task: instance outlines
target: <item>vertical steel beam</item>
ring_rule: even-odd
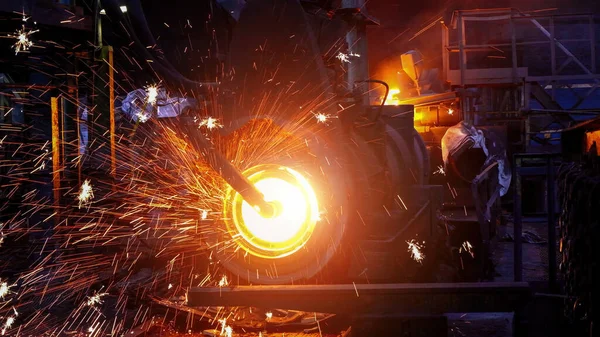
[[[54,207],[55,205],[57,211],[60,204],[60,181],[61,161],[60,144],[61,146],[60,137],[60,122],[58,102],[58,97],[51,97],[51,129],[52,143],[53,187]]]
[[[591,66],[591,72],[595,74],[596,72],[596,44],[595,31],[595,27],[594,16],[590,15],[589,18],[589,32],[590,44]]]
[[[355,82],[369,79],[368,62],[367,28],[364,20],[354,18],[351,22],[352,26],[346,35],[346,42],[348,46],[348,51],[360,55],[360,58],[354,58],[348,65],[348,88],[351,92],[356,85],[360,88],[360,92],[367,93],[361,97],[363,97],[363,105],[367,106],[370,104],[368,83],[355,83]],[[364,11],[365,0],[342,0],[342,8],[358,8]]]
[[[512,67],[512,71],[513,83],[516,84],[517,82],[517,70],[518,64],[517,55],[516,34],[516,29],[514,20],[511,18],[509,22],[510,26],[511,34],[511,49]]]
[[[548,240],[548,258],[549,288],[551,292],[557,290],[557,272],[556,249],[556,240],[555,217],[555,180],[554,175],[555,175],[553,159],[552,155],[547,155],[547,170],[546,174],[547,182],[547,196]]]
[[[457,25],[458,29],[459,56],[460,82],[461,87],[460,91],[461,95],[460,102],[460,111],[462,119],[467,122],[472,122],[469,114],[467,114],[468,107],[466,95],[466,82],[467,58],[465,50],[466,39],[465,34],[465,24],[461,13],[459,11],[458,17],[458,21]]]
[[[556,54],[555,25],[554,18],[552,15],[549,20],[550,20],[549,28],[550,30],[550,35],[551,57],[551,72],[553,77],[557,76],[556,67]],[[550,81],[552,87],[551,92],[551,94],[552,100],[555,101],[556,94],[555,81]]]
[[[441,21],[440,24],[441,29],[442,45],[442,60],[443,64],[442,75],[442,81],[448,81],[449,63],[449,53],[448,49],[449,43],[449,31],[447,26],[446,26],[444,21]]]
[[[459,59],[460,71],[461,85],[464,89],[466,80],[467,61],[467,57],[465,49],[466,45],[466,40],[465,23],[463,19],[462,14],[459,14],[458,19],[458,31],[459,53]]]
[[[513,217],[513,225],[514,229],[513,233],[514,241],[514,281],[518,282],[523,280],[522,269],[522,213],[521,209],[522,195],[521,176],[520,171],[522,159],[516,155],[515,160],[514,176],[515,180],[513,204],[514,202]]]

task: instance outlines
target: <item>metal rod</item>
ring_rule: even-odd
[[[552,16],[550,19],[550,27],[549,25],[550,30],[551,56],[551,70],[552,76],[556,76],[557,75],[556,68],[556,53],[555,32],[554,19]],[[555,100],[556,94],[555,82],[551,82],[552,90],[551,89],[551,94],[552,100]]]
[[[511,47],[513,43],[493,43],[491,44],[465,44],[464,47],[466,52],[481,51],[489,51],[498,50],[494,48],[505,47]],[[542,41],[531,41],[517,42],[516,45],[518,46],[541,45],[547,45],[549,42],[546,40]],[[570,43],[575,42],[589,42],[589,39],[565,39],[560,42]],[[445,47],[452,52],[457,52],[460,48],[456,45],[449,45]],[[472,50],[477,49],[479,50]]]
[[[235,166],[213,147],[211,143],[204,137],[195,125],[186,123],[183,127],[192,147],[205,158],[210,167],[218,173],[234,190],[238,192],[247,203],[254,207],[257,207],[262,215],[269,216],[274,212],[272,205],[265,201],[263,195]]]
[[[445,24],[444,21],[441,21],[440,26],[441,26],[442,44],[442,61],[443,65],[442,70],[442,79],[445,81],[449,80],[448,79],[449,67],[449,52],[448,48],[449,40],[449,32],[448,28]]]

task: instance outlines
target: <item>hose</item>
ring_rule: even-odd
[[[370,79],[371,80],[366,80],[356,81],[356,83],[376,83],[385,86],[386,90],[385,94],[379,109],[378,110],[377,114],[373,121],[377,121],[381,117],[383,110],[383,108],[386,102],[387,97],[389,93],[389,85],[385,82],[380,80]]]

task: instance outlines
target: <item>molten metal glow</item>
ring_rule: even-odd
[[[260,165],[245,172],[249,179],[264,196],[265,200],[275,206],[275,215],[271,217],[264,217],[248,203],[244,201],[238,193],[230,191],[227,199],[231,201],[231,211],[225,210],[228,228],[232,236],[241,235],[237,243],[248,252],[254,255],[266,258],[279,258],[292,254],[305,245],[310,237],[319,218],[318,203],[314,190],[308,181],[299,173],[287,167],[276,165]]]
[[[386,100],[385,105],[399,105],[400,100],[399,99],[400,90],[396,88],[393,88],[389,90]]]

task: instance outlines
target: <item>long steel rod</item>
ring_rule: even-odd
[[[243,174],[240,170],[236,167],[220,153],[213,146],[201,133],[195,125],[185,123],[182,127],[186,134],[191,146],[205,158],[210,167],[218,173],[230,186],[242,196],[242,198],[252,206],[258,208],[261,214],[268,216],[273,213],[273,207],[265,201],[263,195]]]

